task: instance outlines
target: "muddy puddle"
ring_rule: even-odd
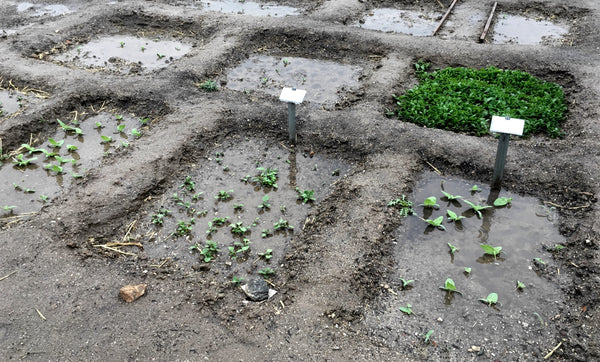
[[[383,287],[378,309],[371,312],[368,318],[371,325],[375,326],[374,336],[392,346],[415,342],[414,348],[425,354],[431,353],[423,342],[423,335],[429,330],[435,331],[431,339],[449,348],[447,355],[462,359],[470,346],[478,346],[493,357],[512,360],[518,357],[503,355],[504,351],[514,350],[514,343],[520,344],[522,354],[539,353],[547,347],[534,344],[543,335],[553,342],[553,320],[560,312],[564,299],[557,284],[540,275],[544,272],[558,274],[557,279],[565,281],[553,261],[552,253],[557,252],[564,238],[557,232],[555,211],[543,205],[535,198],[521,196],[502,191],[499,196],[513,198],[508,206],[482,209],[480,218],[464,200],[484,206],[490,196],[489,186],[479,184],[480,192],[470,192],[473,183],[458,179],[445,178],[428,173],[415,187],[415,193],[410,198],[417,206],[430,196],[436,196],[439,206],[438,210],[414,206],[415,215],[406,218],[405,226],[395,234],[394,242],[396,267],[394,275]],[[442,216],[446,231],[430,226],[418,217],[433,220]],[[451,278],[462,295],[441,290],[447,278]],[[479,244],[502,247],[501,253],[495,256],[486,254]],[[490,293],[497,293],[499,303],[490,305],[479,300],[487,298]],[[447,209],[465,218],[457,222],[448,222]],[[412,306],[413,315],[407,315],[398,309],[408,304]],[[442,191],[464,197],[449,202]],[[403,290],[401,278],[415,281]],[[452,255],[448,243],[459,249]],[[517,288],[518,281],[524,284],[523,288]],[[492,194],[491,204],[498,197]]]
[[[362,19],[355,25],[366,29],[378,30],[385,32],[394,32],[417,36],[430,36],[433,32],[438,24],[443,14],[435,12],[423,12],[411,10],[402,10],[390,8],[378,8],[373,10]],[[448,21],[445,27],[452,26],[452,22]]]
[[[141,38],[125,35],[118,35],[97,39],[76,47],[55,57],[54,60],[63,63],[71,64],[81,68],[103,69],[125,73],[137,73],[148,72],[169,66],[172,62],[182,57],[191,50],[191,46],[177,41],[155,38],[156,39]]]
[[[58,16],[67,14],[71,13],[76,10],[74,9],[62,4],[35,4],[27,2],[18,2],[15,4],[18,12],[30,16],[34,17],[41,16]]]
[[[250,91],[260,91],[278,97],[284,87],[294,87],[307,91],[305,100],[317,106],[321,105],[330,106],[335,104],[343,95],[345,91],[357,88],[360,84],[359,79],[362,67],[328,61],[296,57],[252,56],[227,74],[227,87],[234,90],[249,92]]]
[[[18,92],[11,90],[0,90],[0,118],[6,117],[19,111],[24,109],[28,105],[37,101],[36,97]]]
[[[229,281],[233,275],[246,278],[267,267],[276,270],[286,252],[288,242],[302,231],[307,216],[313,206],[327,196],[330,186],[350,169],[348,165],[323,155],[306,153],[294,154],[277,144],[261,139],[238,139],[218,146],[205,158],[197,164],[190,165],[186,174],[182,175],[162,196],[152,200],[139,216],[132,233],[144,246],[143,253],[159,263],[167,258],[183,268],[210,268],[212,272],[226,274]],[[277,189],[261,186],[254,178],[262,172],[258,167],[277,170]],[[205,248],[207,241],[216,242],[218,251],[213,261],[206,263],[200,250]],[[314,200],[303,203],[299,198],[300,192],[312,189]],[[232,224],[247,229],[245,233],[234,234]],[[272,249],[270,261],[258,255]],[[220,194],[229,194],[231,198],[223,199],[215,198]],[[294,230],[283,227],[286,221]],[[198,245],[199,250],[189,250],[194,245]],[[244,246],[250,247],[243,251]]]
[[[118,148],[126,147],[137,138],[132,133],[140,132],[140,138],[143,132],[141,124],[137,118],[124,115],[122,119],[117,119],[116,114],[102,113],[77,123],[65,122],[65,126],[76,128],[80,131],[65,131],[61,128],[42,141],[34,143],[30,151],[23,147],[0,167],[0,192],[3,196],[1,206],[15,206],[11,214],[15,215],[40,210],[44,203],[50,202],[59,194],[68,190],[69,186],[77,179],[84,176],[87,171],[101,165],[103,157],[108,156]],[[0,209],[0,215],[8,216],[8,213]],[[112,138],[103,140],[102,136]],[[19,166],[17,162],[21,162],[23,166]],[[78,136],[77,132],[83,133]]]
[[[492,42],[496,44],[503,44],[512,43],[532,45],[542,44],[546,45],[553,44],[558,44],[563,37],[568,33],[568,28],[550,21],[530,18],[524,16],[505,14],[499,14],[493,30]]]
[[[221,12],[225,13],[242,14],[254,16],[266,16],[281,17],[291,15],[299,15],[299,10],[295,8],[287,6],[271,4],[266,4],[249,1],[229,0],[222,0],[220,1],[202,1],[201,4],[204,10]]]

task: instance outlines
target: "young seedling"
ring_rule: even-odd
[[[411,310],[412,305],[407,303],[406,307],[399,307],[399,310],[404,313],[408,315],[414,314],[413,313],[412,308]]]
[[[273,169],[269,168],[259,167],[257,169],[261,173],[253,178],[253,181],[258,183],[264,187],[271,187],[277,189],[278,187],[277,183],[278,175],[278,170],[274,168]]]
[[[243,210],[244,206],[243,204],[239,203],[234,203],[233,206],[234,210],[238,211]]]
[[[269,229],[263,229],[261,233],[261,237],[264,238],[266,238],[273,235],[272,231]]]
[[[447,243],[450,249],[450,253],[453,255],[460,249],[456,247],[450,243]]]
[[[242,277],[233,276],[232,280],[231,281],[232,284],[237,286],[241,284],[241,282],[245,279]]]
[[[140,118],[138,119],[141,124],[144,125],[148,123],[150,119],[148,118]]]
[[[17,165],[19,167],[25,167],[29,165],[32,162],[38,159],[35,157],[29,159],[25,159],[23,154],[20,154],[15,157],[13,157],[13,159],[12,163]]]
[[[104,127],[101,122],[96,122],[95,124],[95,128],[98,128],[99,129]]]
[[[217,228],[213,225],[213,222],[208,222],[208,230],[205,232],[210,235],[211,234],[217,232]]]
[[[196,202],[197,201],[201,198],[202,198],[203,192],[199,192],[197,193],[192,196],[192,200]]]
[[[120,42],[120,47],[123,48],[125,44],[125,42],[123,41]]]
[[[406,280],[402,278],[400,278],[400,280],[402,283],[402,289],[405,289],[411,285],[414,281],[415,280]]]
[[[246,183],[250,182],[251,178],[251,176],[250,175],[246,175],[246,176],[240,179],[240,181]]]
[[[221,226],[225,224],[229,218],[230,217],[226,217],[222,218],[213,218],[212,223],[217,226]]]
[[[46,203],[48,200],[48,196],[46,195],[40,195],[39,197],[41,202],[44,203]]]
[[[546,263],[540,258],[534,258],[533,260],[541,265],[546,265]]]
[[[456,287],[454,282],[452,279],[448,278],[449,279],[446,279],[444,287],[438,287],[441,289],[446,291],[450,293],[457,293],[462,295],[462,293],[456,289]]]
[[[74,145],[68,145],[66,146],[69,153],[70,152],[74,152],[78,150],[78,147]]]
[[[399,209],[399,214],[403,217],[407,217],[408,215],[412,215],[414,212],[412,208],[413,207],[413,203],[412,202],[405,199],[405,195],[402,195],[402,197],[390,201],[387,205],[387,207],[394,207],[398,209]]]
[[[294,228],[293,226],[289,225],[289,222],[280,218],[278,222],[274,223],[274,231],[281,230],[285,231],[286,230],[293,230]]]
[[[1,208],[5,211],[11,212],[12,214],[12,210],[15,208],[16,208],[16,206],[4,206]]]
[[[172,212],[164,208],[160,208],[152,217],[151,222],[156,225],[163,225],[163,221],[164,217],[170,214]]]
[[[446,231],[445,225],[444,227],[442,224],[443,220],[443,216],[439,216],[439,217],[433,220],[420,218],[426,222],[430,225],[432,226],[440,229]]]
[[[192,177],[188,175],[188,176],[185,177],[184,184],[183,184],[178,187],[182,188],[185,187],[188,191],[193,192],[195,189],[195,183],[192,179]]]
[[[25,188],[24,193],[35,193],[35,190],[29,188]]]
[[[481,192],[481,189],[477,186],[479,185],[475,185],[473,186],[472,186],[471,190],[470,188],[471,193]]]
[[[63,167],[58,165],[49,164],[45,164],[44,167],[46,169],[52,171],[58,175],[63,173]]]
[[[108,136],[101,135],[101,143],[108,143],[113,142],[113,141],[112,137]]]
[[[317,200],[314,197],[314,191],[312,190],[304,190],[302,191],[298,188],[296,188],[296,191],[299,192],[297,199],[301,200],[303,204],[306,204],[308,202],[312,202]]]
[[[37,152],[41,152],[41,150],[39,149],[37,149],[27,144],[23,144],[20,146],[24,148],[29,152],[29,156],[30,155]],[[1,151],[1,148],[0,150]],[[1,155],[1,152],[0,153]]]
[[[176,235],[181,236],[182,236],[189,234],[192,230],[192,226],[191,224],[181,220],[177,222],[177,226]]]
[[[125,129],[125,124],[120,124],[122,125],[118,125],[117,128],[117,133],[122,133]]]
[[[472,268],[470,267],[464,267],[464,273],[468,276],[470,276]]]
[[[513,198],[502,197],[498,197],[493,203],[494,206],[499,207],[505,206],[511,203]]]
[[[203,248],[200,252],[200,254],[204,256],[204,263],[208,263],[214,260],[219,252],[218,247],[216,242],[210,241],[206,241],[205,248]]]
[[[269,199],[269,195],[264,195],[262,199],[262,204],[261,204],[257,207],[262,210],[270,209],[271,205],[268,203]]]
[[[558,244],[557,244],[552,247],[547,248],[547,250],[553,252],[557,252],[562,250],[566,247],[565,246]]]
[[[498,295],[495,293],[490,293],[486,298],[482,298],[478,300],[488,304],[488,306],[492,306],[492,304],[497,304],[498,300]]]
[[[264,277],[266,277],[275,273],[271,268],[267,267],[258,271],[258,274],[260,274]]]
[[[39,149],[43,154],[44,152],[44,154],[46,158],[50,158],[56,156],[57,154],[58,153],[48,151],[45,149]]]
[[[218,90],[216,81],[211,80],[207,80],[203,82],[199,84],[198,83],[198,87],[206,91],[212,92],[210,91],[214,91]]]
[[[460,221],[460,220],[465,218],[464,216],[460,215],[460,216],[456,214],[456,213],[451,210],[448,209],[447,212],[448,217],[449,221]]]
[[[54,159],[59,162],[60,166],[61,165],[65,163],[75,163],[78,161],[74,159],[67,159],[60,157],[62,156],[56,155],[55,154]]]
[[[424,343],[428,344],[428,343],[432,342],[431,339],[431,337],[434,332],[434,330],[429,330],[424,336],[423,334],[423,339]]]
[[[273,251],[272,249],[268,249],[263,253],[258,253],[258,255],[268,261],[269,260],[273,257]]]
[[[500,246],[494,247],[490,245],[485,244],[481,244],[480,247],[484,250],[485,254],[493,255],[495,260],[502,250],[502,247]]]
[[[433,196],[426,198],[423,204],[418,205],[427,208],[439,209],[439,205],[435,202],[437,201],[436,197]]]
[[[63,145],[64,141],[64,140],[57,141],[51,138],[49,138],[48,141],[50,145],[50,146],[54,147],[59,148]]]
[[[138,138],[141,137],[142,134],[135,128],[134,127],[131,131],[131,133],[134,137]]]
[[[517,290],[521,290],[522,291],[525,287],[526,289],[526,285],[520,281],[518,279],[517,282],[516,288]]]
[[[449,201],[458,200],[456,199],[462,198],[462,196],[454,195],[448,193],[442,190],[441,191],[445,196],[448,200]]]
[[[244,227],[242,222],[237,222],[239,223],[234,223],[230,224],[231,232],[234,234],[239,235],[243,235],[248,231],[248,227]]]
[[[286,205],[282,205],[280,208],[281,213],[284,214],[286,213]]]
[[[465,199],[464,200],[474,211],[478,216],[480,218],[482,217],[481,210],[489,208],[493,207],[488,205],[483,205],[483,206],[478,204],[474,204],[469,201]]]
[[[158,53],[157,52],[157,57],[159,60],[165,57],[166,55]]]
[[[224,201],[229,199],[233,197],[231,194],[235,191],[231,190],[228,190],[230,191],[219,191],[219,192],[215,197],[215,199],[217,199],[220,201]]]

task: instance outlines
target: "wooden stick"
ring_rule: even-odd
[[[560,343],[550,351],[544,358],[544,359],[548,359],[562,344],[562,342],[558,342]]]
[[[441,170],[440,172],[437,168],[427,161],[425,161],[434,171],[436,173],[441,176],[442,175]]]
[[[448,17],[454,6],[458,0],[454,0],[443,17],[438,25],[435,29],[432,34],[432,36],[435,36],[438,31],[441,27]]]
[[[5,279],[6,279],[16,273],[18,271],[15,271],[11,272],[11,273],[0,278],[0,282],[1,281]]]
[[[43,320],[47,320],[45,316],[36,308],[35,309],[39,315]]]
[[[93,245],[93,247],[101,247],[101,248],[115,252],[126,255],[137,257],[137,255],[133,253],[121,251],[121,250],[104,245]]]
[[[479,42],[484,42],[488,31],[492,21],[497,5],[497,2],[495,2],[492,8],[491,12],[489,16],[486,24],[480,37]]]

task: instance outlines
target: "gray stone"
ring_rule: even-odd
[[[242,286],[242,289],[250,301],[262,301],[268,299],[269,295],[269,288],[266,282],[261,278],[255,278],[257,279],[252,279],[248,281],[248,283]]]

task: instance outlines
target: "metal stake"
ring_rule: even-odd
[[[288,122],[289,140],[291,144],[295,144],[296,142],[296,104],[291,102],[288,102]]]
[[[505,165],[510,135],[505,133],[501,133],[498,145],[495,163],[493,176],[492,189],[500,189],[503,176],[504,167]]]

